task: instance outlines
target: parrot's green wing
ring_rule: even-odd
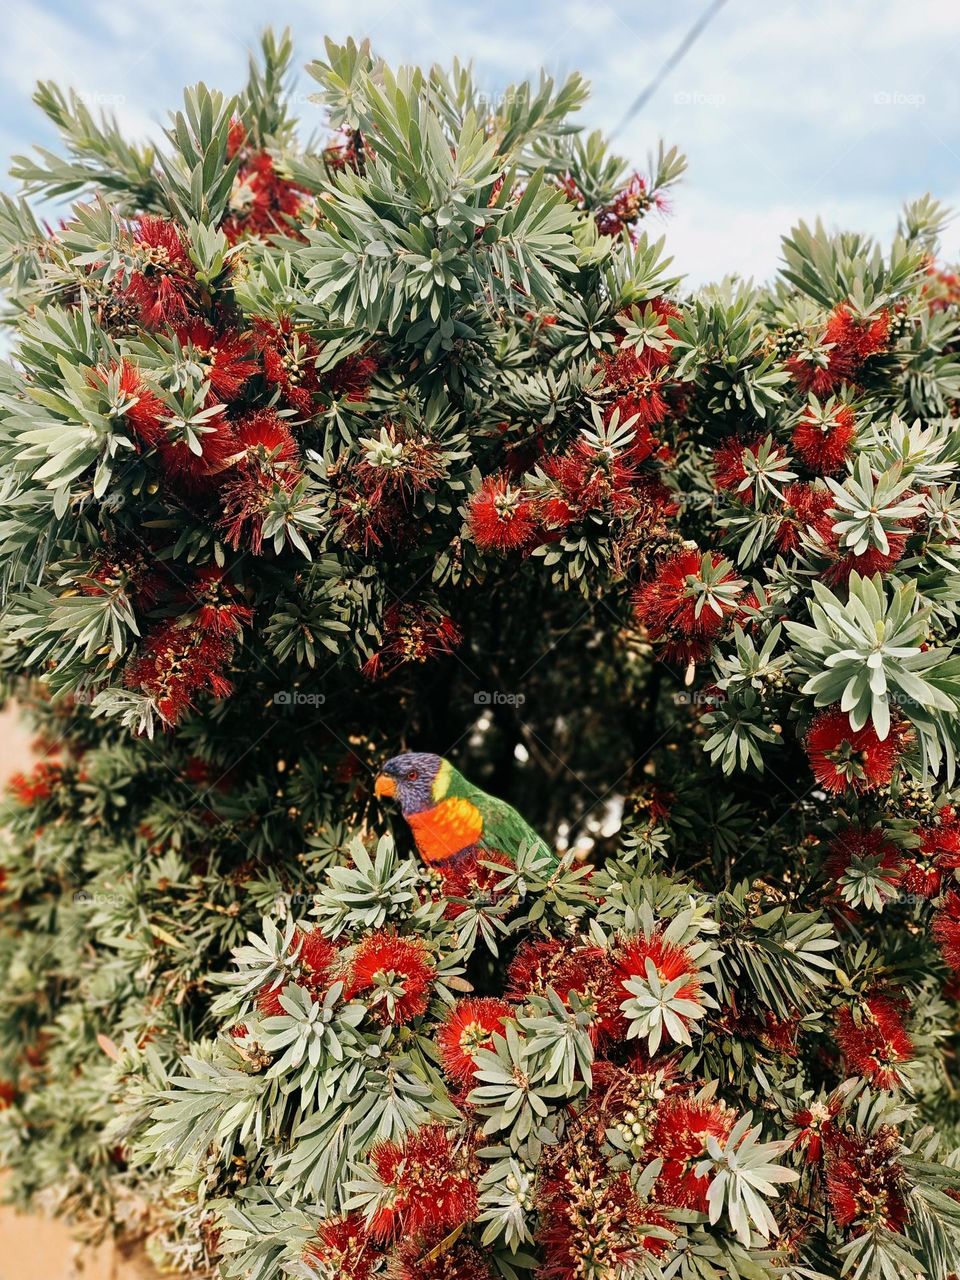
[[[503,852],[514,861],[522,848],[533,848],[539,857],[548,858],[553,866],[558,863],[554,852],[514,807],[502,800],[466,783],[463,796],[472,802],[483,816],[483,829],[477,847]]]

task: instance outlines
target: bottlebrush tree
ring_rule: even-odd
[[[75,97],[43,84],[36,99],[61,132],[65,149],[15,161],[24,196],[0,208],[12,357],[1,373],[3,671],[38,726],[40,763],[9,784],[0,953],[0,1148],[17,1198],[70,1215],[86,1232],[138,1235],[165,1268],[198,1275],[418,1280],[949,1276],[960,1269],[960,1143],[955,1101],[960,953],[960,817],[955,807],[958,707],[960,286],[935,257],[943,211],[930,199],[908,207],[891,247],[802,225],[784,241],[784,268],[770,289],[733,280],[690,294],[644,227],[684,168],[662,148],[642,176],[570,122],[586,93],[578,77],[483,96],[466,68],[394,71],[352,42],[310,64],[331,136],[299,142],[288,93],[289,38],[268,36],[239,96],[193,88],[159,148],[135,146]],[[541,837],[504,850],[488,839],[425,863],[402,816],[373,794],[379,765],[406,749],[450,758],[468,780],[513,805]],[[36,197],[70,207],[40,220]]]

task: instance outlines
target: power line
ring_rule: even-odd
[[[614,138],[646,104],[660,86],[666,77],[679,63],[713,19],[724,6],[727,0],[714,0],[713,4],[697,19],[680,43],[659,70],[653,79],[643,90],[630,107],[620,122],[609,136]]]

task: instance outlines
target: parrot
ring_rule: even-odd
[[[399,802],[401,812],[411,830],[420,856],[427,865],[439,869],[450,867],[466,855],[497,851],[514,861],[521,847],[532,847],[538,859],[549,860],[551,869],[559,865],[556,855],[518,812],[506,802],[488,794],[471,783],[445,759],[435,754],[411,752],[398,755],[385,762],[375,780],[375,796],[392,798]]]

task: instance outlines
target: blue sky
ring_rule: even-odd
[[[618,148],[641,164],[659,137],[687,151],[691,168],[663,225],[677,265],[695,284],[732,270],[766,279],[777,267],[780,237],[800,216],[889,237],[902,201],[928,190],[960,210],[960,6],[951,0],[731,0],[641,113],[617,137]],[[293,27],[299,65],[322,52],[322,36],[368,35],[388,60],[428,62],[473,58],[480,82],[492,93],[543,65],[558,76],[578,67],[593,82],[594,95],[583,121],[612,129],[709,0],[624,4],[598,0],[284,0],[127,0],[49,0],[13,0],[4,28],[0,62],[5,87],[0,143],[5,160],[37,141],[51,146],[54,137],[29,99],[36,78],[54,78],[111,107],[131,134],[155,137],[184,85],[202,79],[230,91],[242,81],[248,52],[264,22]],[[946,254],[960,256],[960,219],[945,236]],[[316,106],[303,102],[306,132],[321,124]],[[312,84],[305,75],[299,85],[305,96]]]

